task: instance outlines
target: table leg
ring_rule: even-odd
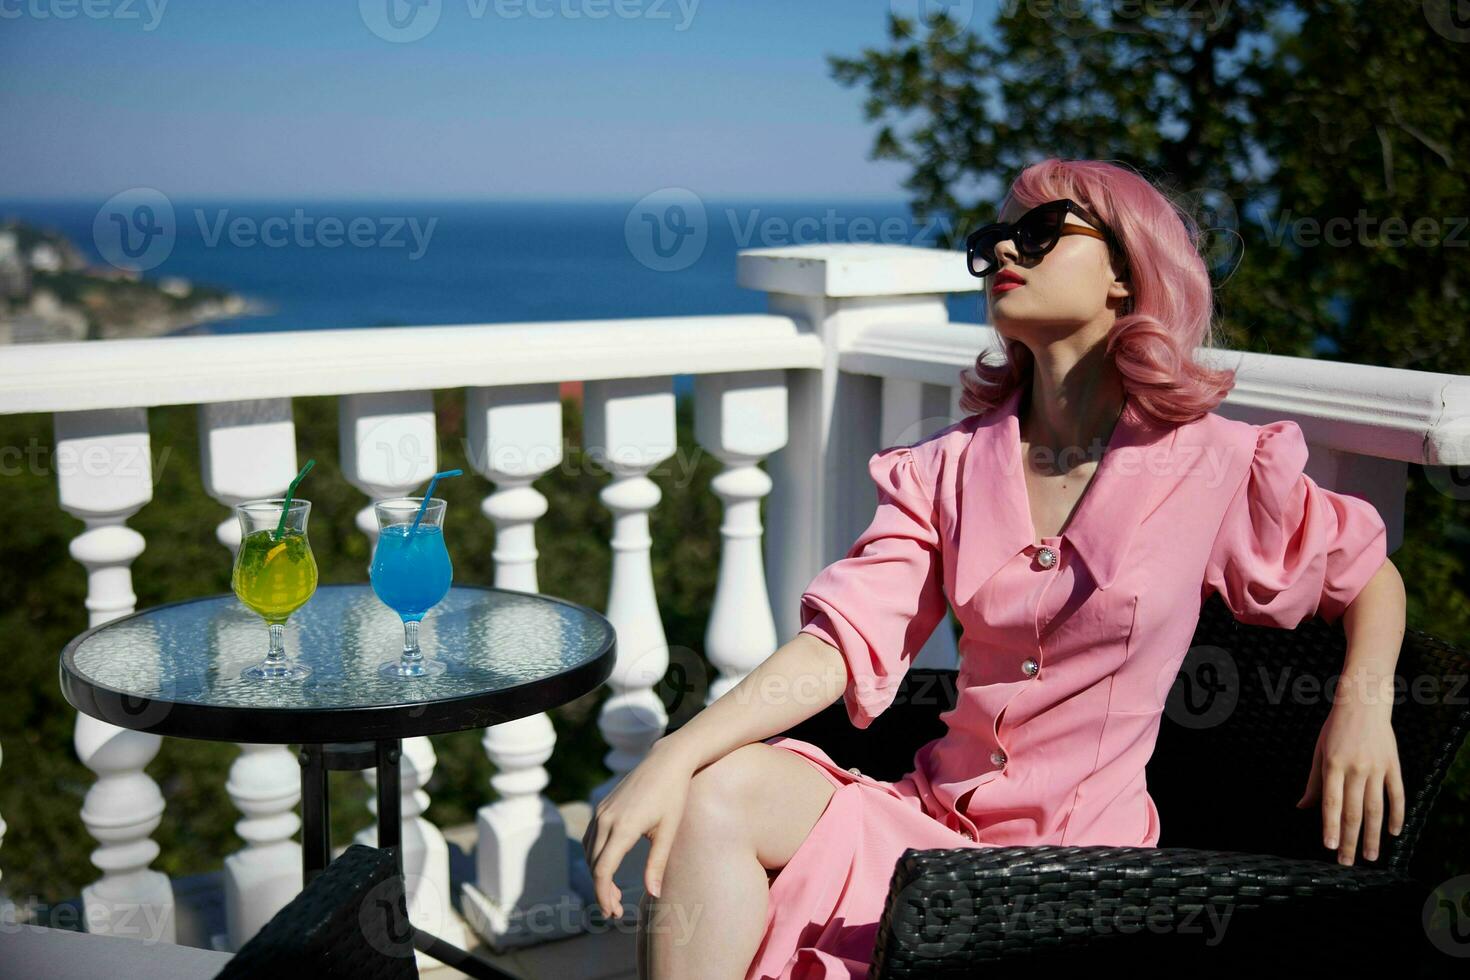
[[[303,870],[303,885],[308,884],[327,867],[330,855],[330,840],[328,782],[328,772],[322,756],[322,746],[318,744],[304,744],[298,756],[301,769]]]
[[[368,751],[371,744],[371,760],[376,767],[378,847],[392,849],[398,875],[403,879],[401,788],[401,740],[397,738],[355,743],[303,744],[298,759],[301,767],[302,801],[303,881],[308,884],[327,867],[330,857],[328,777],[330,769],[361,769],[368,765]],[[412,945],[434,959],[458,969],[467,976],[489,980],[515,980],[514,975],[501,970],[478,954],[461,949],[415,926],[410,922]]]
[[[376,741],[377,834],[379,847],[393,849],[399,875],[403,877],[401,803],[401,740],[395,738]],[[467,976],[484,980],[514,980],[514,976],[500,969],[474,953],[461,949],[410,923],[413,933],[412,943],[414,947],[440,962],[459,970]]]
[[[401,777],[400,773],[401,741],[397,738],[376,741],[377,834],[379,848],[393,848],[399,874],[403,875],[402,852],[401,802]]]

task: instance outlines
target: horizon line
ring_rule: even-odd
[[[424,195],[381,196],[365,195],[293,194],[268,195],[250,194],[234,195],[211,193],[206,195],[168,194],[164,196],[188,202],[271,203],[396,203],[401,202],[463,204],[602,204],[629,206],[648,195],[642,194],[637,197],[583,196],[533,196],[511,197]],[[911,201],[905,197],[866,195],[794,195],[711,194],[698,196],[703,201],[764,203],[771,204],[825,202],[853,202],[909,205]],[[95,205],[106,201],[119,192],[113,191],[87,195],[68,195],[0,196],[0,204],[76,204]]]

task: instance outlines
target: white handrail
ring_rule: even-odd
[[[818,368],[823,360],[823,344],[789,317],[761,314],[724,315],[305,331],[92,341],[7,347],[0,357],[0,414],[142,407],[301,396],[433,389],[785,368]]]
[[[1325,449],[1425,465],[1470,465],[1470,376],[1202,347],[1194,355],[1201,363],[1237,369],[1236,384],[1221,407],[1221,413],[1255,423],[1290,417],[1298,421],[1309,442]],[[972,365],[982,349],[998,350],[1001,343],[993,327],[956,324],[918,325],[890,322],[867,326],[840,351],[838,366],[843,372],[943,385],[957,385],[961,368]]]

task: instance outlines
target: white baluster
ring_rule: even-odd
[[[668,648],[657,604],[650,559],[649,515],[662,493],[646,473],[675,452],[677,440],[672,378],[665,377],[597,380],[584,383],[586,452],[614,476],[599,497],[613,513],[613,563],[607,615],[617,634],[617,661],[608,683],[613,692],[604,702],[597,722],[611,750],[604,759],[614,775],[593,790],[589,802],[595,808],[630,770],[640,763],[668,725],[666,710],[654,688],[668,668]],[[648,838],[639,838],[613,876],[621,892],[624,914],[632,917],[643,894],[643,874],[649,850]]]
[[[159,826],[165,804],[158,786],[143,769],[157,754],[162,737],[121,728],[78,713],[73,743],[82,763],[99,777],[87,793],[80,816],[99,846],[90,857],[103,876],[82,891],[87,931],[175,942],[175,903],[169,878],[149,868],[160,848],[149,836]],[[70,554],[87,569],[89,623],[94,626],[133,612],[136,601],[129,567],[146,546],[143,537],[124,522],[152,498],[152,482],[146,409],[137,408],[58,413],[54,416],[59,497],[62,508],[85,523],[86,529],[71,542]]]
[[[432,391],[407,391],[348,395],[339,400],[339,445],[343,474],[355,486],[375,501],[414,493],[435,473],[437,465],[437,437]],[[405,786],[402,853],[411,921],[452,944],[463,946],[464,926],[450,904],[448,844],[437,827],[417,816],[428,804],[428,796],[420,790],[432,771],[436,756],[427,737],[402,739],[402,774]],[[356,522],[375,549],[379,535],[371,501],[356,514]],[[375,825],[359,833],[358,840],[376,840]],[[437,963],[418,952],[416,959],[423,970]],[[375,785],[375,770],[363,772],[369,785]],[[427,620],[422,629],[429,631],[433,625]]]
[[[567,827],[559,809],[540,792],[550,783],[544,764],[554,752],[556,737],[550,717],[544,712],[486,728],[481,744],[496,771],[490,781],[499,798],[477,812],[476,882],[462,885],[462,903],[469,925],[497,951],[580,931],[583,901],[571,885]],[[470,389],[467,393],[467,455],[472,466],[498,487],[482,503],[483,512],[495,526],[494,587],[537,593],[535,522],[548,511],[547,499],[530,484],[561,461],[561,402],[557,383]],[[541,909],[534,933],[527,925],[527,915]],[[556,915],[543,914],[548,907],[558,910]]]
[[[241,753],[231,766],[225,790],[242,816],[234,828],[247,846],[225,858],[225,889],[228,949],[236,951],[303,888],[301,844],[292,838],[301,825],[296,809],[300,799],[300,773],[294,758],[284,746],[271,744],[240,744]]]
[[[430,797],[423,789],[432,775],[437,759],[430,740],[425,737],[403,738],[400,762],[400,802],[402,826],[401,846],[409,919],[414,925],[457,947],[467,946],[464,922],[452,908],[447,842],[438,828],[420,815],[429,807]],[[375,823],[355,834],[355,842],[369,846],[378,847],[377,827]],[[439,963],[418,951],[416,958],[420,969],[431,969]],[[368,769],[363,772],[369,785],[376,788],[376,769]],[[376,816],[377,801],[375,793],[368,801],[369,810]]]
[[[283,745],[240,744],[241,753],[231,766],[225,789],[242,816],[235,829],[246,845],[225,859],[224,867],[227,934],[214,938],[215,947],[236,951],[303,888],[301,844],[292,838],[299,829],[300,771],[294,755]],[[260,400],[199,405],[201,468],[205,492],[228,508],[248,499],[282,496],[297,472],[294,423],[289,399]],[[217,527],[216,536],[234,555],[241,541],[239,522],[231,512]],[[299,495],[310,500],[310,494],[304,486]]]
[[[705,638],[706,655],[719,672],[704,701],[711,704],[773,653],[778,644],[764,572],[760,502],[772,489],[771,479],[757,463],[783,446],[787,438],[787,393],[783,371],[753,371],[722,374],[702,374],[695,377],[695,431],[698,444],[721,460],[726,468],[712,479],[711,488],[724,504],[718,577]]]
[[[373,501],[412,494],[436,472],[437,451],[435,418],[432,391],[407,391],[348,395],[339,399],[339,446],[341,467],[346,478]],[[356,523],[375,548],[379,533],[371,501],[356,514]]]

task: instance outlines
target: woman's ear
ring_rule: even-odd
[[[1120,300],[1119,315],[1126,315],[1132,313],[1134,304],[1133,294],[1133,286],[1126,270],[1123,274],[1111,283],[1108,290],[1108,298]]]

